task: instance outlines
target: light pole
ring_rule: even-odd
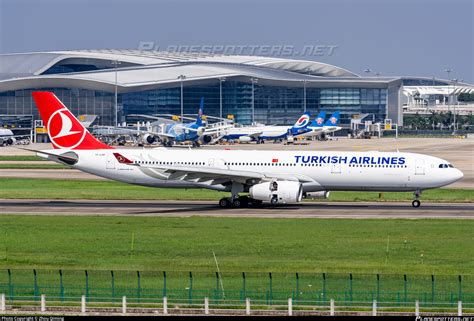
[[[444,71],[447,72],[448,76],[448,82],[450,79],[450,74],[453,70],[450,68],[448,68]],[[449,82],[448,85],[448,103],[447,101],[448,112],[450,111],[449,96]]]
[[[176,78],[180,79],[180,90],[181,88],[180,95],[181,113],[181,123],[183,123],[184,106],[183,99],[183,82],[186,78],[186,76],[182,75],[180,75]]]
[[[255,112],[254,113],[255,107],[254,109],[255,101],[254,93],[255,89],[255,85],[258,81],[258,79],[256,78],[251,78],[252,88],[252,124],[254,124],[254,120]]]
[[[453,135],[456,135],[456,104],[455,97],[456,84],[458,80],[457,79],[453,79],[453,92],[452,96],[453,102],[453,116],[454,124]]]
[[[219,78],[220,84],[220,117],[222,120],[223,107],[222,90],[222,86],[223,82],[227,79],[225,77],[221,77]]]
[[[306,93],[306,86],[307,80],[305,80],[303,81],[304,87],[304,95],[303,99],[304,107],[304,112],[306,112],[307,108],[307,104],[306,99],[307,101],[306,96],[307,98]]]
[[[118,123],[118,65],[122,64],[121,63],[120,61],[116,60],[112,61],[111,64],[115,66],[115,114],[114,124],[117,125]]]

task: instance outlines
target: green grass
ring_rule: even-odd
[[[69,169],[70,167],[59,164],[30,164],[14,163],[12,164],[0,164],[0,169]]]
[[[0,198],[67,199],[110,199],[133,200],[217,200],[229,194],[203,189],[172,189],[143,187],[110,181],[94,180],[68,180],[66,176],[64,180],[52,179],[6,178],[0,178],[0,186],[8,186],[0,190]],[[329,201],[411,201],[413,197],[411,192],[383,193],[381,199],[378,192],[331,192]],[[474,202],[474,190],[462,189],[435,189],[423,191],[422,200],[433,202]]]
[[[420,274],[459,274],[474,272],[474,236],[474,220],[355,220],[297,219],[221,218],[191,217],[187,218],[139,217],[104,217],[90,216],[82,217],[1,215],[0,220],[0,267],[9,268],[90,269],[108,270],[197,271],[216,271],[212,251],[216,253],[220,269],[224,272],[258,271],[285,272],[330,272]]]
[[[43,161],[46,159],[36,156],[27,156],[13,155],[11,156],[0,156],[0,161]]]
[[[299,300],[307,300],[312,304],[327,304],[330,297],[339,302],[351,300],[369,302],[380,294],[380,302],[392,302],[397,305],[404,301],[411,306],[416,299],[425,302],[450,302],[454,305],[458,299],[459,288],[458,275],[462,275],[462,302],[474,302],[473,220],[337,220],[313,219],[210,218],[199,217],[177,218],[167,217],[29,216],[3,215],[0,219],[0,292],[18,296],[46,294],[49,298],[61,296],[59,268],[62,272],[63,287],[62,296],[78,298],[86,292],[90,297],[89,302],[114,296],[117,303],[124,294],[134,302],[138,292],[138,275],[136,271],[140,271],[140,297],[159,298],[164,294],[164,275],[162,271],[166,271],[166,296],[170,299],[182,299],[184,304],[192,295],[194,302],[202,302],[204,297],[222,298],[220,282],[216,277],[216,267],[213,255],[214,250],[218,261],[226,298],[230,300],[243,300],[246,296],[263,305],[270,304],[269,298],[283,302],[297,292]],[[295,293],[296,279],[295,271],[299,273],[298,289]],[[37,272],[37,286],[35,291],[33,270]],[[88,271],[88,290],[85,289],[86,279],[84,270]],[[244,294],[242,272],[246,272],[245,290]],[[114,289],[111,284],[111,270],[114,270]],[[435,287],[433,287],[431,274],[435,276]],[[6,269],[11,271],[10,280]],[[189,272],[192,271],[192,286]]]

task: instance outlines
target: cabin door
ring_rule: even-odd
[[[420,159],[417,159],[415,163],[415,175],[425,175],[425,171],[424,160]]]

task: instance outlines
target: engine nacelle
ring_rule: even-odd
[[[142,137],[143,143],[152,144],[156,142],[156,137],[150,134],[146,134]]]
[[[253,139],[251,137],[247,136],[240,136],[239,139],[240,142],[251,142]]]
[[[213,139],[211,135],[204,135],[200,137],[200,139],[201,143],[206,144],[210,143],[212,140]]]
[[[267,182],[254,185],[255,186],[250,187],[249,192],[250,197],[254,199],[264,201],[268,201],[273,204],[282,203],[296,203],[302,200],[303,193],[303,189],[302,184],[298,182],[288,181],[273,181],[271,182]]]
[[[316,192],[307,192],[303,194],[303,198],[308,199],[325,199],[329,198],[330,192],[331,191],[318,191]]]

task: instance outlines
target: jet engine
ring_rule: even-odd
[[[143,135],[142,139],[143,143],[150,144],[152,144],[156,142],[156,137],[150,134],[146,134],[144,135]]]
[[[212,140],[213,139],[211,135],[203,135],[199,137],[201,138],[200,139],[201,143],[206,144],[210,143]]]
[[[196,131],[197,136],[201,137],[201,135],[202,137],[205,131],[205,128],[203,127],[198,127]]]
[[[325,198],[325,199],[329,198],[330,192],[331,191],[318,191],[316,192],[307,192],[303,193],[303,198],[306,199],[320,199]]]
[[[253,139],[251,137],[247,136],[241,136],[240,138],[239,136],[239,141],[242,142],[251,142]]]
[[[292,181],[274,181],[270,182],[267,182],[254,185],[249,189],[249,194],[251,198],[258,200],[271,202],[272,204],[283,203],[281,204],[290,203],[296,203],[302,201],[303,192],[303,188],[301,183]]]

